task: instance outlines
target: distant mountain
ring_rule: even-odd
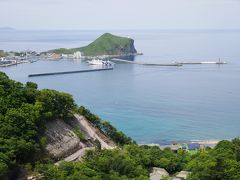
[[[98,38],[93,42],[86,46],[78,48],[67,49],[63,48],[51,50],[48,52],[52,52],[60,54],[73,54],[73,53],[78,51],[82,52],[85,56],[89,56],[108,55],[122,55],[133,54],[137,53],[137,52],[134,46],[134,40],[130,38],[122,37],[110,34],[111,33],[106,33],[104,34]]]
[[[15,31],[16,29],[9,27],[0,27],[0,31]]]

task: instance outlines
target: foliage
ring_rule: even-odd
[[[57,178],[62,179],[67,178],[72,179],[76,173],[85,173],[75,167],[85,167],[85,171],[87,172],[91,169],[94,173],[87,175],[86,179],[98,177],[100,179],[108,180],[109,179],[138,179],[140,180],[149,179],[148,176],[149,172],[153,166],[157,167],[166,168],[169,172],[174,173],[183,169],[184,169],[187,162],[190,158],[186,151],[182,151],[175,153],[168,149],[162,150],[158,147],[139,146],[135,144],[126,145],[123,149],[105,150],[107,149],[99,150],[94,150],[88,151],[84,158],[81,162],[71,163],[64,162],[61,166],[57,168],[50,165],[43,165],[39,166],[38,171],[51,179]],[[170,160],[167,163],[163,163],[162,159]],[[57,177],[49,176],[49,175],[57,174]],[[68,169],[68,172],[65,170]]]
[[[30,162],[33,163],[40,158],[43,152],[43,148],[46,143],[46,139],[43,137],[46,121],[55,119],[56,118],[67,118],[72,109],[76,108],[71,95],[51,90],[43,90],[39,91],[36,83],[28,82],[24,85],[18,82],[9,79],[4,73],[0,72],[0,179],[3,179],[7,177],[13,177],[17,171],[19,165]]]
[[[174,173],[180,171],[185,168],[186,165],[190,159],[190,156],[186,151],[180,150],[176,153],[167,148],[163,150],[156,146],[151,147],[147,146],[127,145],[124,149],[130,156],[135,158],[139,164],[140,164],[148,169],[152,167],[158,167],[166,169],[169,173]]]
[[[41,91],[41,92],[37,98],[37,102],[39,102],[42,104],[43,110],[43,114],[45,119],[53,119],[60,118],[65,119],[69,118],[71,114],[71,110],[75,108],[74,100],[73,100],[72,96],[66,93],[60,92],[53,90],[45,89]]]
[[[201,151],[193,157],[193,159],[189,162],[188,167],[188,169],[192,171],[192,173],[189,178],[189,179],[198,180],[203,180],[208,179],[217,180],[221,179],[232,180],[236,180],[240,179],[240,168],[239,153],[240,139],[236,137],[232,142],[228,141],[223,141],[219,142],[215,148],[211,150],[212,149],[205,151]]]
[[[51,175],[50,179],[73,179],[78,172],[87,179],[121,179],[148,179],[148,174],[152,167],[156,167],[165,168],[169,173],[173,174],[182,170],[189,170],[193,173],[187,178],[191,180],[221,180],[219,179],[228,180],[236,180],[240,179],[240,164],[236,157],[239,152],[239,138],[232,141],[222,141],[213,149],[202,150],[191,156],[187,151],[181,150],[174,152],[169,149],[162,150],[158,147],[140,146],[134,144],[126,145],[122,149],[106,150],[94,150],[88,151],[84,158],[81,162],[71,163],[64,162],[60,167],[55,167],[51,165],[41,165],[39,171],[41,173],[45,176]],[[84,167],[84,172],[83,170],[76,167]],[[52,177],[55,173],[56,177]],[[75,179],[81,179],[80,177]]]
[[[42,165],[38,166],[39,172],[43,174],[48,179],[74,179],[74,177],[77,179],[101,179],[105,180],[116,179],[137,179],[141,180],[148,179],[148,174],[147,170],[140,165],[138,165],[136,161],[123,151],[115,149],[115,150],[90,151],[86,155],[85,159],[83,161],[74,163],[70,162],[66,162],[62,163],[58,168],[52,165]]]
[[[106,121],[101,120],[99,117],[93,114],[87,109],[85,107],[81,106],[78,110],[78,114],[79,113],[84,116],[96,127],[100,130],[106,135],[112,139],[115,143],[121,146],[125,145],[126,144],[130,144],[135,143],[131,138],[126,136],[123,132],[119,131],[108,122]]]
[[[82,130],[79,129],[79,127],[75,127],[74,129],[73,127],[73,131],[78,137],[81,141],[85,141],[86,140],[85,137],[84,133],[80,131]]]

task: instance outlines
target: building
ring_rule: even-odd
[[[60,59],[61,57],[61,55],[60,54],[52,53],[48,53],[47,56],[48,58],[53,59]]]
[[[188,144],[188,150],[196,150],[200,148],[200,144],[196,143],[190,143],[192,144]]]
[[[73,58],[77,59],[81,59],[82,55],[83,54],[79,51],[78,51],[73,54]]]

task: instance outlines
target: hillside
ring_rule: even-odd
[[[39,90],[37,84],[30,82],[23,84],[10,79],[5,73],[0,72],[0,179],[14,179],[21,174],[25,175],[26,173],[21,171],[29,171],[34,168],[24,170],[25,165],[34,167],[36,163],[54,162],[70,156],[74,154],[74,157],[79,158],[84,154],[83,148],[88,147],[94,148],[95,146],[99,149],[111,149],[116,145],[121,145],[132,143],[131,139],[121,132],[117,130],[107,122],[102,120],[83,107],[77,107],[71,95],[65,93],[47,89]],[[75,155],[81,149],[81,154]]]
[[[82,52],[85,56],[89,56],[108,55],[124,55],[133,54],[137,53],[137,52],[134,46],[134,40],[130,38],[122,37],[113,35],[109,33],[105,33],[94,41],[88,45],[83,47],[77,48],[68,49],[62,48],[48,51],[51,52],[52,52],[60,54],[73,54],[73,53],[78,51]]]

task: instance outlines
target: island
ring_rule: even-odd
[[[142,53],[137,53],[137,51],[135,48],[133,39],[127,37],[123,37],[117,36],[109,33],[105,33],[88,45],[83,47],[75,48],[68,49],[64,48],[55,49],[45,52],[45,55],[55,57],[64,57],[85,58],[89,59],[97,57],[98,58],[114,57],[118,57],[131,56],[139,55]]]

